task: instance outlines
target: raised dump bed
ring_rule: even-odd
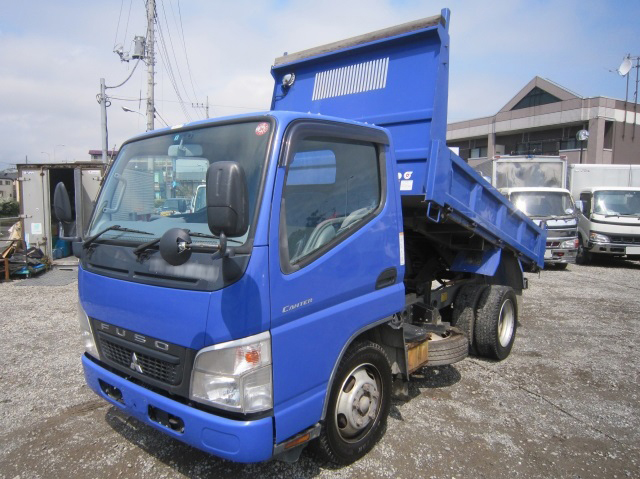
[[[452,245],[460,244],[460,250],[469,248],[468,238],[472,235],[484,239],[483,250],[507,247],[526,263],[542,266],[544,262],[545,236],[541,230],[460,158],[446,147],[449,47],[448,21],[450,12],[445,9],[440,15],[408,23],[277,58],[272,69],[275,85],[271,109],[305,112],[350,119],[387,128],[391,132],[405,214],[411,210],[419,210],[435,225],[432,233]]]

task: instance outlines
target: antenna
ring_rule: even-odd
[[[624,59],[617,71],[620,76],[624,76],[627,75],[633,66],[630,56],[631,55],[627,55]]]

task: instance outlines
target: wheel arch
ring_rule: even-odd
[[[387,317],[366,326],[354,332],[351,336],[345,343],[335,361],[332,370],[327,386],[323,403],[321,421],[325,420],[329,404],[330,396],[340,363],[350,347],[360,341],[367,340],[380,345],[385,351],[390,362],[390,366],[393,374],[406,374],[406,358],[404,354],[403,341],[403,334],[401,329],[394,329],[388,326],[393,317]]]
[[[524,273],[522,265],[519,259],[513,254],[503,250],[502,258],[494,275],[489,282],[491,284],[502,285],[511,287],[517,294],[521,294],[524,287]]]

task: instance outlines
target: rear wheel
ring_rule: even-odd
[[[476,311],[476,321],[474,330],[477,350],[480,356],[500,360],[505,359],[510,353],[515,339],[517,324],[517,304],[515,292],[510,287],[498,285],[492,285],[483,292]]]
[[[327,414],[320,436],[314,445],[315,452],[324,459],[337,464],[349,464],[362,457],[372,449],[384,432],[390,407],[391,377],[391,370],[388,359],[382,347],[375,343],[368,341],[358,343],[350,348],[340,363],[330,396]]]
[[[469,354],[476,354],[474,335],[474,329],[476,318],[476,308],[483,291],[489,286],[485,285],[477,285],[471,284],[462,287],[455,299],[452,315],[452,325],[458,328],[464,333],[468,340],[469,346]]]

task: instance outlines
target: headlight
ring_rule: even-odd
[[[573,240],[567,240],[561,243],[560,248],[565,249],[577,249],[579,246],[579,242],[578,238]]]
[[[208,347],[199,351],[195,359],[191,382],[190,399],[229,410],[246,413],[264,411],[273,408],[271,353],[271,340],[268,331],[257,335]]]
[[[610,238],[608,236],[601,234],[593,232],[591,232],[590,235],[590,241],[594,242],[595,243],[608,243],[610,242]]]
[[[87,353],[96,358],[100,359],[99,353],[97,348],[89,319],[87,315],[78,301],[78,318],[83,345]]]

